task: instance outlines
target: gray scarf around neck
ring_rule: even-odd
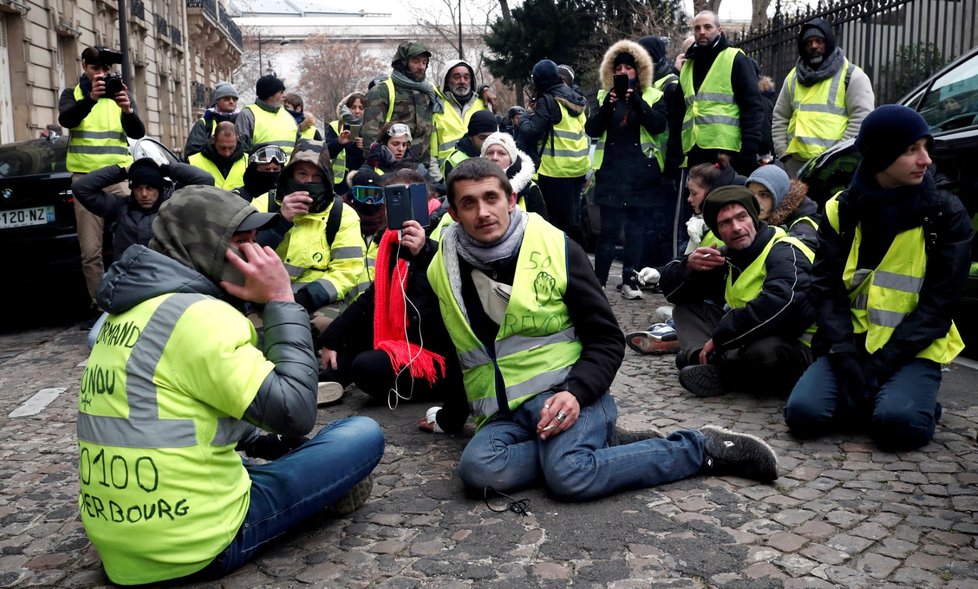
[[[468,317],[461,290],[461,277],[458,260],[459,256],[472,266],[481,270],[490,270],[493,263],[509,259],[518,254],[529,216],[518,208],[510,213],[510,225],[501,239],[491,245],[482,244],[466,234],[459,223],[451,223],[442,232],[439,246],[443,251],[443,257],[453,295],[467,321]]]
[[[398,70],[393,70],[391,74],[391,78],[395,85],[413,91],[417,91],[426,95],[429,99],[431,106],[431,114],[444,113],[444,104],[433,86],[426,80],[418,82]],[[391,101],[395,98],[391,96]]]
[[[804,59],[799,57],[796,66],[796,74],[798,82],[805,86],[812,86],[824,80],[832,77],[844,63],[845,57],[840,47],[836,47],[832,53],[825,57],[819,67],[813,69]]]

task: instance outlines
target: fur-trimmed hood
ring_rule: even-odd
[[[777,207],[771,214],[768,219],[769,225],[783,225],[797,216],[814,215],[817,211],[818,207],[816,203],[807,197],[808,186],[801,180],[791,179],[788,192]]]
[[[303,112],[303,118],[299,125],[299,129],[300,133],[303,132],[312,127],[315,127],[316,123],[316,119],[311,113]]]
[[[600,81],[603,89],[608,90],[613,89],[614,62],[616,57],[621,53],[630,53],[635,61],[638,84],[640,88],[644,89],[652,84],[654,71],[654,65],[647,51],[638,43],[628,40],[622,40],[617,42],[608,49],[603,58],[600,67]]]
[[[522,150],[516,149],[517,159],[506,171],[511,183],[513,191],[518,194],[530,185],[535,171],[535,167],[531,157]]]

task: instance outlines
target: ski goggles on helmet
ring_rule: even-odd
[[[284,166],[287,160],[287,156],[283,149],[274,145],[269,145],[261,147],[252,153],[249,159],[249,164],[265,164],[275,162]]]
[[[403,135],[407,135],[409,140],[412,139],[410,129],[407,124],[398,123],[391,126],[388,130],[387,135],[391,137]]]
[[[385,203],[385,191],[384,187],[364,185],[353,186],[353,198],[358,202],[368,205],[379,205]]]

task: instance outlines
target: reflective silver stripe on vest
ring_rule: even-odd
[[[568,366],[563,368],[552,371],[539,374],[521,383],[506,387],[507,400],[512,400],[521,398],[545,391],[553,389],[565,383],[568,377],[572,367]]]
[[[871,269],[857,269],[854,273],[851,281],[850,290],[857,289],[865,279],[872,271]]]
[[[347,246],[349,247],[330,248],[330,259],[334,260],[356,258],[364,258],[364,253],[363,248],[358,246]]]
[[[798,106],[798,111],[815,112],[826,113],[836,115],[844,116],[847,114],[845,108],[826,104],[804,104],[804,103]]]
[[[289,276],[293,278],[296,278],[304,274],[307,268],[298,266],[283,262]]]
[[[177,294],[169,297],[158,307],[144,327],[133,348],[126,365],[126,391],[129,408],[129,418],[97,416],[79,412],[77,430],[78,440],[102,445],[133,448],[170,448],[194,446],[196,442],[196,431],[193,419],[160,419],[154,377],[166,345],[176,323],[189,306],[207,297],[196,294]]]
[[[734,126],[739,126],[740,122],[738,118],[719,115],[710,115],[708,116],[696,116],[689,120],[683,123],[683,129],[689,129],[696,125],[720,124]]]
[[[798,137],[793,133],[789,133],[788,141],[795,140],[799,143],[807,145],[811,145],[828,148],[834,146],[839,140],[826,139],[811,137]]]
[[[103,155],[101,154],[127,155],[130,153],[127,147],[115,146],[101,146],[81,145],[69,144],[68,151],[73,153]]]
[[[879,270],[874,274],[873,283],[876,286],[911,293],[920,293],[924,282],[924,277],[917,277],[885,271]]]
[[[501,340],[495,344],[497,358],[501,358],[514,354],[531,350],[548,345],[575,341],[577,340],[574,328],[570,327],[560,332],[546,336],[541,337],[513,336]]]
[[[827,103],[823,104],[812,104],[798,103],[796,107],[798,111],[819,112],[843,116],[847,115],[845,107],[839,107],[835,105],[838,92],[843,78],[847,72],[848,68],[839,67],[832,79],[826,97]],[[794,97],[795,93],[795,83],[797,75],[792,80],[791,96]],[[793,102],[798,102],[794,99]]]
[[[577,140],[583,139],[585,134],[583,130],[581,131],[572,131],[568,130],[554,129],[553,132],[554,136],[564,139]]]
[[[550,150],[547,150],[546,155],[550,155],[558,157],[584,157],[588,156],[589,150],[587,148],[580,150],[564,150],[556,149],[551,152]]]
[[[369,258],[366,260],[366,264],[367,268],[375,268],[376,262],[377,261],[373,258]]]
[[[499,408],[496,398],[493,396],[470,402],[471,413],[476,416],[489,416],[497,413]]]
[[[336,288],[332,283],[332,282],[325,278],[321,278],[314,281],[322,286],[328,295],[330,301],[336,301],[338,297],[338,292]],[[297,293],[308,285],[313,282],[292,282],[292,290],[294,294]]]
[[[225,445],[236,444],[252,431],[256,427],[246,422],[232,417],[218,418],[217,430],[211,443],[214,446],[221,446]]]
[[[128,143],[125,133],[114,131],[101,131],[79,130],[73,130],[69,133],[71,138],[84,139],[110,139],[117,140],[121,142]]]
[[[851,308],[857,310],[866,310],[868,305],[868,294],[860,294],[852,301]]]
[[[874,309],[868,309],[868,316],[871,323],[884,327],[895,328],[901,324],[907,313]]]
[[[691,105],[696,101],[707,101],[731,104],[735,103],[734,96],[722,93],[698,93],[693,96],[685,98],[687,107]]]
[[[461,369],[470,369],[475,368],[484,364],[491,363],[492,359],[484,349],[480,348],[475,348],[471,350],[457,354]]]
[[[439,144],[437,148],[438,152],[443,152],[452,149],[454,149],[458,141],[457,138],[456,140],[450,141],[440,145]]]

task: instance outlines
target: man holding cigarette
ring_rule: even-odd
[[[743,186],[726,186],[713,190],[703,203],[703,217],[707,224],[726,245],[722,247],[699,247],[690,254],[671,262],[662,269],[659,283],[668,300],[676,305],[673,315],[680,345],[677,361],[680,383],[695,395],[701,397],[719,396],[735,388],[756,388],[758,374],[762,374],[770,392],[786,395],[811,362],[810,342],[814,327],[814,310],[809,296],[813,253],[811,249],[779,228],[769,226],[758,218],[759,206],[751,192]]]

